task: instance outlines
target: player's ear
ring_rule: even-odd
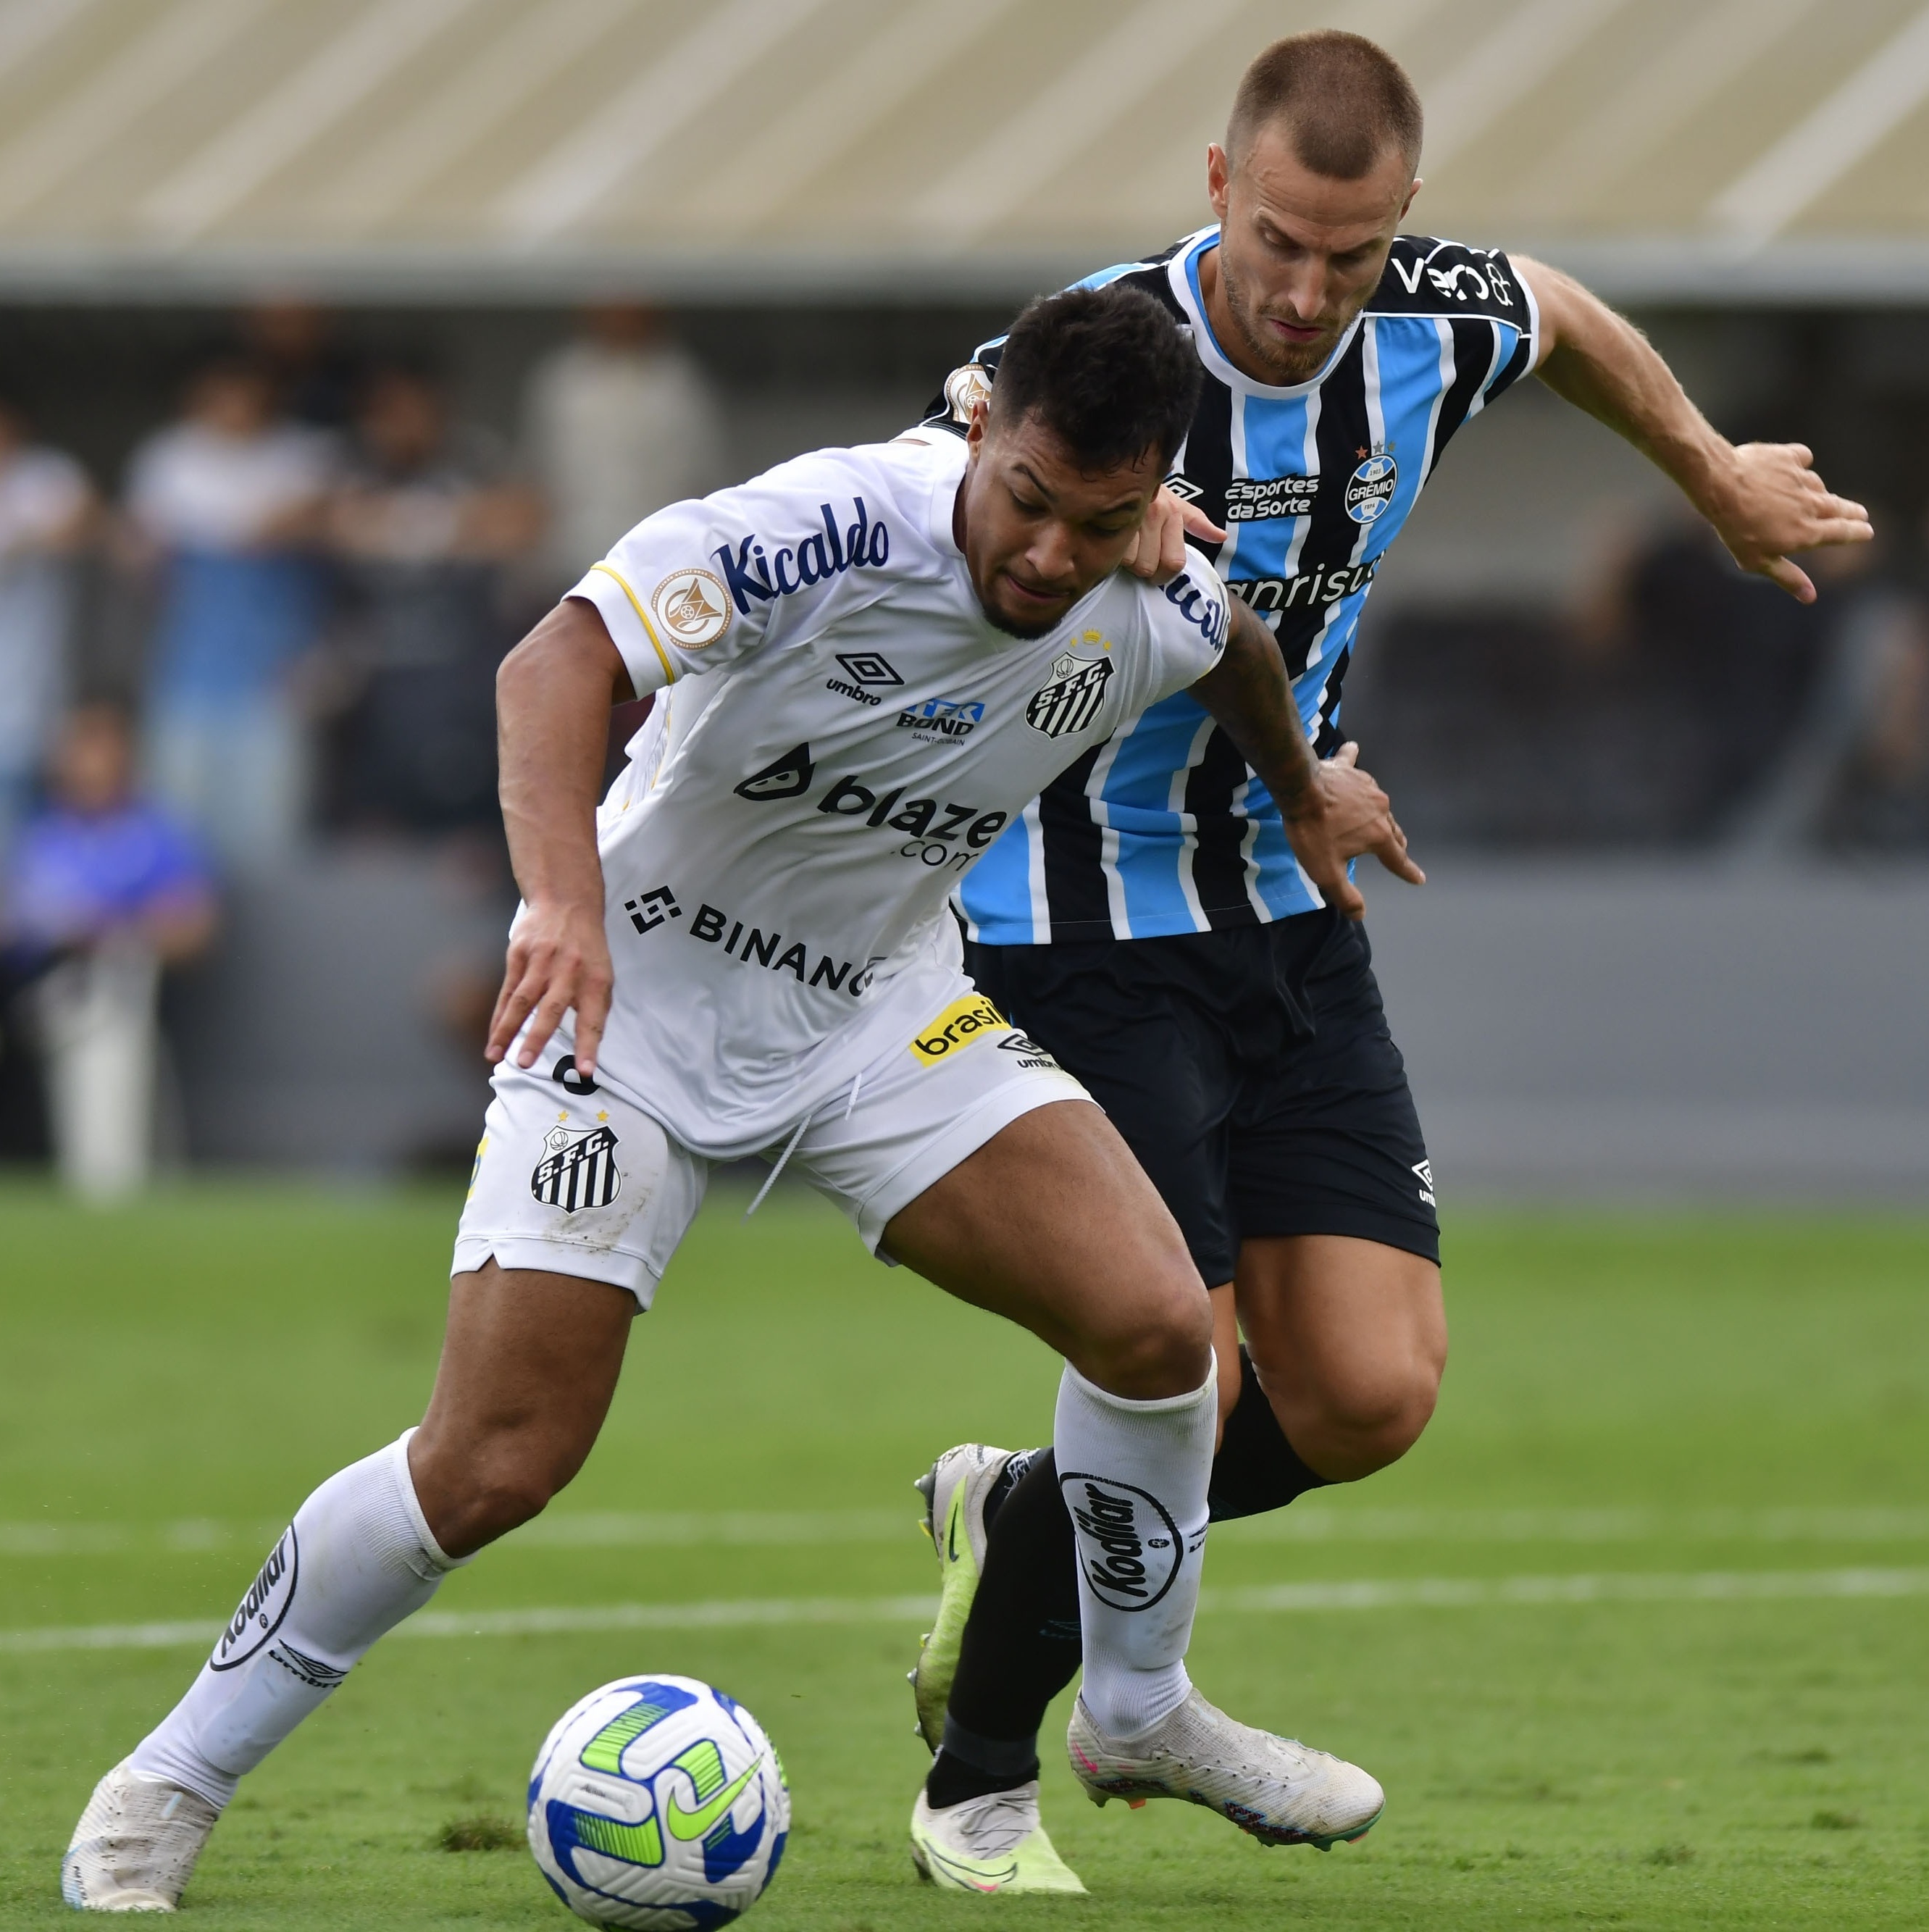
[[[1413,181],[1401,209],[1399,220],[1403,225],[1407,212],[1410,210],[1414,200],[1424,185],[1424,178],[1416,176]]]
[[[981,396],[974,402],[966,434],[967,448],[975,452],[982,446],[988,434],[989,416],[988,400]]]
[[[1208,199],[1216,218],[1223,223],[1227,212],[1230,164],[1226,150],[1219,142],[1209,143],[1207,160]]]

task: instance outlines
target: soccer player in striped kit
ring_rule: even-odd
[[[1405,1454],[1430,1419],[1448,1352],[1432,1171],[1360,926],[1324,903],[1293,858],[1274,802],[1214,721],[1181,692],[1086,752],[1007,830],[959,892],[974,981],[1104,1104],[1180,1223],[1215,1306],[1222,1423],[1210,1507],[1220,1520],[1276,1509],[1315,1486],[1364,1478]],[[1199,407],[1171,476],[1162,546],[1148,536],[1138,568],[1177,568],[1182,527],[1210,548],[1228,590],[1272,627],[1317,754],[1350,760],[1339,713],[1362,610],[1381,562],[1453,435],[1530,373],[1632,442],[1678,483],[1737,560],[1805,602],[1815,591],[1790,553],[1870,536],[1866,512],[1828,492],[1799,446],[1730,444],[1703,418],[1644,338],[1564,274],[1499,252],[1400,232],[1418,186],[1422,106],[1398,64],[1359,36],[1320,31],[1274,43],[1246,70],[1208,171],[1214,223],[1155,256],[1088,278],[1143,289],[1188,330],[1204,370]],[[1054,1457],[963,1444],[922,1478],[944,1575],[944,1604],[914,1676],[921,1728],[937,1756],[911,1824],[914,1856],[939,1882],[974,1891],[1077,1889],[1038,1822],[1036,1736],[1047,1704],[1079,1666],[1075,1531]],[[961,433],[999,366],[998,341],[953,374],[920,434]]]

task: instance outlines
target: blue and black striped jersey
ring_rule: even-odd
[[[1322,757],[1339,746],[1341,694],[1362,610],[1381,561],[1455,430],[1533,367],[1537,323],[1532,296],[1502,254],[1425,237],[1398,237],[1380,285],[1318,376],[1292,388],[1257,384],[1235,368],[1212,335],[1198,283],[1199,260],[1219,242],[1216,226],[1190,236],[1155,259],[1108,268],[1078,286],[1128,282],[1158,298],[1192,334],[1205,374],[1198,411],[1169,483],[1229,532],[1216,560],[1227,586],[1275,628],[1310,736]],[[1320,898],[1297,866],[1272,799],[1197,701],[1184,692],[1163,700],[1069,770],[1007,830],[963,884],[961,901],[972,937],[993,944],[1157,936],[1264,922],[1317,908]],[[926,422],[963,431],[973,400],[995,376],[1001,338],[952,375]]]

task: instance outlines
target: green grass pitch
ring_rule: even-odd
[[[1357,1846],[1268,1851],[1186,1807],[1089,1807],[1046,1740],[1046,1816],[1090,1898],[983,1903],[917,1885],[902,1829],[925,1762],[903,1680],[920,1626],[873,1605],[933,1587],[909,1480],[954,1438],[1031,1442],[1048,1429],[1055,1364],[1028,1339],[868,1260],[832,1210],[782,1192],[742,1227],[740,1199],[713,1202],[635,1336],[618,1408],[589,1468],[551,1514],[452,1580],[434,1606],[447,1634],[383,1644],[328,1706],[248,1785],[212,1842],[183,1909],[211,1928],[560,1928],[568,1922],[520,1848],[444,1850],[442,1836],[488,1846],[491,1818],[514,1822],[534,1747],[569,1701],[616,1675],[656,1668],[708,1677],[747,1702],[776,1738],[793,1781],[796,1829],[784,1869],[752,1921],[766,1932],[899,1932],[975,1924],[1133,1928],[1904,1928],[1928,1920],[1929,1223],[1877,1220],[1455,1218],[1448,1232],[1455,1355],[1437,1422],[1407,1462],[1369,1484],[1312,1498],[1275,1522],[1216,1532],[1192,1665],[1203,1689],[1238,1713],[1355,1757],[1388,1786],[1388,1815]],[[267,1538],[315,1481],[417,1418],[434,1365],[454,1198],[194,1188],[124,1214],[93,1214],[22,1187],[0,1192],[0,1927],[61,1925],[57,1858],[91,1784],[164,1708],[200,1660],[195,1646],[23,1648],[19,1633],[224,1617],[255,1571]],[[777,1600],[855,1604],[850,1621],[458,1634],[494,1612]],[[1306,1586],[1360,1583],[1350,1608]]]

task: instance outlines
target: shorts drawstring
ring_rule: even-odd
[[[767,1178],[744,1213],[742,1219],[746,1222],[757,1211],[781,1174],[812,1120],[825,1109],[822,1106],[800,1120]],[[853,1078],[843,1118],[848,1120],[854,1108],[864,1078],[861,1070]]]

